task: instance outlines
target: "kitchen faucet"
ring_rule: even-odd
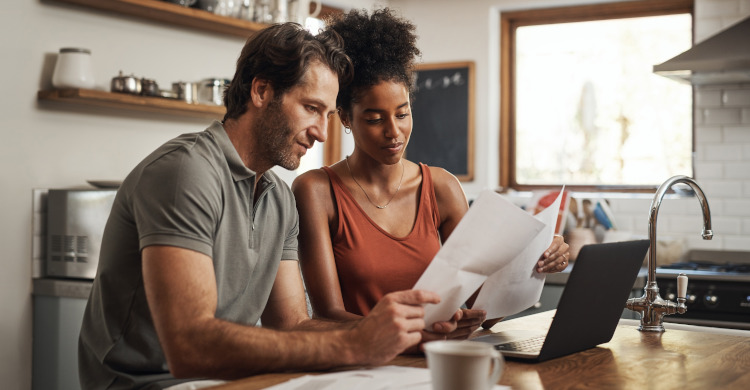
[[[664,332],[663,316],[677,313],[684,314],[687,309],[686,303],[687,277],[684,273],[677,276],[677,303],[661,298],[655,277],[656,263],[656,250],[657,242],[656,238],[657,218],[659,207],[664,196],[671,186],[677,183],[685,183],[692,188],[698,199],[702,210],[704,224],[702,234],[703,240],[711,240],[713,236],[711,228],[711,219],[709,206],[706,198],[702,190],[692,178],[679,175],[670,178],[659,187],[651,204],[649,214],[649,232],[650,246],[648,260],[648,272],[647,283],[644,289],[644,295],[639,298],[630,298],[627,302],[626,307],[639,313],[641,317],[639,331]]]

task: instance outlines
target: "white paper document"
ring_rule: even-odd
[[[534,216],[530,214],[493,191],[485,189],[475,201],[415,285],[414,289],[433,291],[440,295],[441,303],[434,305],[426,305],[425,310],[425,321],[429,329],[433,322],[449,320],[457,309],[484,283],[474,307],[488,311],[487,319],[515,314],[538,302],[544,282],[544,275],[536,273],[536,262],[552,241],[563,191],[551,206]]]
[[[497,318],[516,314],[530,307],[539,300],[545,281],[545,274],[539,274],[536,270],[538,260],[552,242],[554,234],[564,190],[564,186],[555,201],[549,206],[532,217],[544,223],[544,227],[511,262],[491,275],[483,285],[473,307],[487,311],[487,318]]]
[[[432,390],[430,373],[428,369],[421,368],[394,366],[384,366],[368,369],[363,369],[316,375],[305,375],[274,386],[266,388],[266,390],[349,390],[353,389],[362,390],[394,390],[398,389],[421,390]],[[492,390],[506,390],[511,388],[505,386],[495,385]]]

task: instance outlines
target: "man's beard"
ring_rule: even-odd
[[[256,123],[257,129],[256,150],[261,153],[264,159],[274,165],[280,166],[288,170],[294,170],[299,167],[301,156],[294,154],[294,147],[296,142],[293,138],[293,130],[287,116],[285,115],[281,106],[281,97],[273,99]]]

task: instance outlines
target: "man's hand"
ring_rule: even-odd
[[[356,360],[373,364],[384,364],[408,348],[422,341],[422,330],[425,326],[423,304],[437,304],[441,300],[436,293],[418,290],[409,290],[390,293],[384,296],[367,316],[361,320],[349,335],[351,344],[355,347],[354,352],[357,356]]]

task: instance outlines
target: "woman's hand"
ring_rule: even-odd
[[[500,318],[488,319],[481,324],[482,328],[485,329],[489,330],[490,329],[496,324],[504,319],[504,317],[498,317]]]
[[[551,244],[547,250],[542,255],[537,264],[537,272],[542,273],[551,273],[563,271],[568,266],[570,255],[569,251],[569,246],[560,235],[555,235]]]
[[[466,339],[486,320],[486,311],[475,309],[459,309],[453,316],[452,321],[456,323],[456,328],[448,333],[446,333],[446,339]],[[439,328],[442,323],[437,323],[433,326],[433,330],[437,332],[444,330]]]

